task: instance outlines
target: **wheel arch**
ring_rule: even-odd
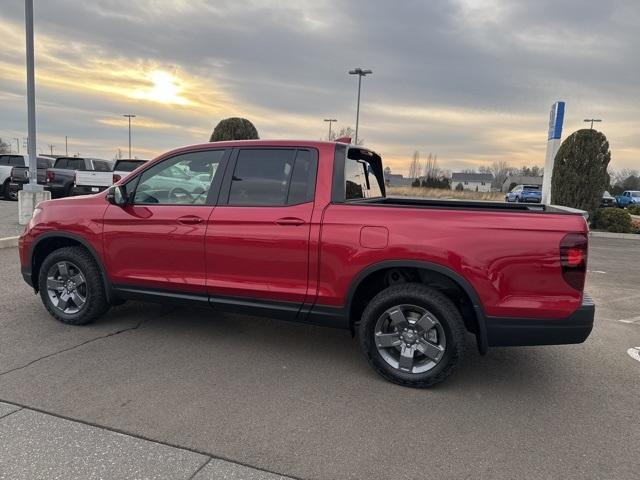
[[[109,281],[101,260],[93,246],[85,239],[79,235],[68,232],[49,232],[41,235],[35,240],[30,250],[29,259],[29,264],[31,268],[31,277],[33,288],[37,294],[39,288],[38,281],[40,268],[46,257],[55,250],[66,247],[78,246],[84,248],[92,257],[99,269],[104,286],[107,299],[110,303],[115,298]]]
[[[475,335],[479,351],[483,354],[488,350],[488,343],[485,316],[479,296],[471,284],[461,275],[448,267],[432,262],[417,260],[387,260],[370,265],[358,273],[349,288],[347,297],[346,310],[349,316],[352,332],[364,308],[362,302],[371,298],[380,291],[379,282],[382,276],[395,270],[406,272],[417,272],[420,283],[428,284],[425,279],[441,280],[445,279],[458,289],[464,296],[469,308],[462,312],[466,324]]]

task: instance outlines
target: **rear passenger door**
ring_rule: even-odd
[[[235,150],[225,176],[219,200],[207,229],[205,241],[208,291],[214,302],[229,303],[245,300],[249,304],[264,303],[294,316],[307,294],[308,277],[310,224],[313,213],[318,154],[315,149],[279,148],[243,148]]]

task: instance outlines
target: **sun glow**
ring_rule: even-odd
[[[141,89],[134,92],[133,97],[143,99],[165,104],[174,104],[185,105],[190,102],[182,95],[184,89],[175,76],[165,71],[157,70],[147,74],[147,79],[151,84],[150,88]]]

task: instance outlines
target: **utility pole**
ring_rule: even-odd
[[[335,119],[324,119],[324,122],[328,122],[329,126],[329,129],[328,140],[331,141],[332,126],[332,122],[333,123],[338,121]]]
[[[356,121],[355,136],[355,144],[358,145],[358,139],[359,117],[361,85],[362,76],[363,77],[369,74],[372,74],[372,70],[368,69],[363,69],[359,67],[348,72],[348,73],[352,75],[358,75],[358,82],[357,105]]]
[[[136,115],[132,114],[124,114],[123,116],[128,118],[128,139],[129,153],[129,157],[127,158],[131,159],[132,158],[131,151],[131,119],[136,117]]]
[[[14,137],[15,141],[16,141],[17,151],[18,155],[20,152],[20,144],[19,139],[18,137]]]
[[[55,145],[51,144],[49,144],[50,151],[50,155],[53,156],[53,149]]]
[[[591,118],[589,119],[584,119],[584,122],[590,123],[590,128],[592,131],[593,127],[593,123],[595,122],[598,123],[603,121],[600,119]]]
[[[65,135],[65,156],[68,156],[68,136]]]

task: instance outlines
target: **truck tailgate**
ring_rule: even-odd
[[[76,171],[75,184],[79,186],[86,186],[107,187],[112,185],[113,181],[113,172],[82,171]]]

